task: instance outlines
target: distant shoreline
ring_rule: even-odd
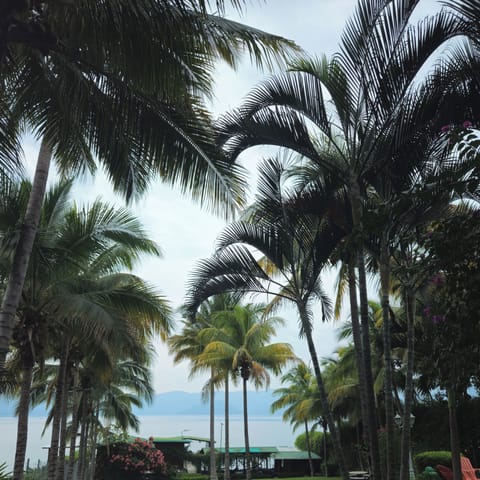
[[[151,404],[146,404],[141,408],[134,408],[133,411],[137,416],[154,416],[173,415],[177,416],[194,415],[209,415],[209,404],[202,402],[201,392],[194,393],[178,391],[167,392],[155,394]],[[270,406],[275,399],[271,391],[248,391],[248,408],[249,416],[281,417],[282,411],[271,413]],[[229,402],[230,408],[230,415],[242,415],[243,411],[242,395],[241,391],[230,392]],[[7,400],[0,397],[0,418],[9,417],[15,417],[16,400]],[[215,397],[215,411],[217,415],[223,414],[225,406],[223,392],[216,392]],[[33,418],[43,417],[47,416],[47,411],[44,406],[39,406],[30,411],[30,416]]]

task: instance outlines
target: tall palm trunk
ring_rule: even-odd
[[[452,467],[454,480],[461,480],[462,478],[460,455],[460,444],[458,426],[456,411],[457,410],[456,391],[455,386],[447,388],[448,411],[449,415],[450,441],[452,457]]]
[[[358,387],[360,398],[361,415],[363,431],[369,445],[371,442],[371,436],[368,417],[367,396],[365,373],[365,363],[364,358],[360,323],[359,322],[359,312],[357,298],[357,281],[355,271],[355,262],[350,260],[348,268],[349,299],[350,303],[350,314],[351,320],[353,341],[355,354],[358,379]]]
[[[310,354],[319,391],[320,400],[327,422],[330,432],[335,453],[338,463],[341,475],[344,480],[348,480],[348,470],[346,466],[346,462],[340,442],[339,436],[330,406],[323,380],[317,355],[312,336],[307,310],[305,305],[299,302],[297,305],[301,322],[305,332],[308,348]]]
[[[20,396],[18,408],[17,435],[15,459],[13,476],[13,480],[21,480],[23,479],[28,433],[29,407],[30,392],[31,388],[33,372],[33,361],[31,353],[29,352],[23,355],[22,381],[20,387]]]
[[[79,405],[79,396],[80,378],[78,366],[78,362],[74,367],[74,381],[72,401],[72,410],[71,431],[69,451],[69,458],[67,474],[67,480],[73,480],[74,467],[75,463],[76,440],[78,427],[78,421],[79,417],[78,413]]]
[[[367,399],[367,410],[370,435],[370,453],[374,480],[381,480],[382,474],[378,436],[378,427],[376,411],[376,403],[374,391],[374,383],[371,364],[370,330],[370,322],[368,308],[368,297],[364,255],[363,250],[359,250],[358,255],[358,268],[359,288],[360,308],[363,350],[364,358]]]
[[[225,445],[224,468],[224,480],[230,480],[230,467],[229,436],[229,430],[230,432],[229,425],[229,373],[227,370],[225,377]]]
[[[409,480],[410,462],[410,421],[413,398],[413,384],[414,362],[414,335],[415,305],[416,303],[415,294],[412,288],[408,287],[406,289],[405,299],[407,318],[407,364],[404,395],[404,404],[402,438],[401,451],[400,474],[400,480]]]
[[[4,370],[6,356],[9,350],[15,314],[19,304],[27,271],[29,261],[38,227],[48,176],[53,151],[47,141],[43,139],[39,151],[34,179],[25,215],[18,240],[16,245],[11,268],[0,310],[0,373]]]
[[[393,397],[393,379],[391,349],[391,333],[390,310],[389,300],[390,284],[390,271],[389,264],[390,258],[388,248],[388,230],[385,230],[382,235],[381,243],[380,262],[381,304],[382,308],[383,328],[384,360],[385,379],[384,384],[385,411],[386,433],[386,480],[394,480],[395,475],[394,446],[394,420]]]
[[[314,475],[314,470],[312,458],[311,453],[311,442],[307,420],[304,421],[305,431],[305,436],[307,449],[308,459],[309,464],[310,476],[313,477]]]
[[[68,405],[68,394],[70,387],[69,370],[69,350],[70,340],[69,336],[64,336],[64,344],[62,348],[60,363],[65,365],[65,379],[62,386],[62,390],[60,400],[61,401],[60,412],[59,453],[57,461],[55,478],[58,480],[64,480],[65,472],[65,455],[67,440],[67,427]]]
[[[327,436],[326,427],[327,427],[325,419],[322,416],[321,422],[322,420],[323,438],[323,443],[324,471],[324,477],[328,477],[327,456]]]
[[[62,353],[59,367],[53,411],[52,429],[51,440],[48,458],[47,476],[48,480],[55,480],[59,450],[59,445],[61,421],[62,406],[63,402],[66,379],[67,367],[66,362],[62,361],[65,354]],[[64,339],[66,339],[66,334],[64,334]]]
[[[214,426],[215,418],[215,412],[214,403],[215,389],[213,380],[215,372],[213,367],[211,368],[210,389],[210,480],[217,480],[216,462],[215,439],[215,424]]]
[[[247,391],[247,385],[248,377],[246,374],[242,374],[243,390],[243,410],[244,430],[245,452],[245,462],[246,476],[246,480],[251,480],[252,476],[251,462],[250,449],[249,439],[248,422],[248,414]]]
[[[357,180],[353,178],[350,181],[349,196],[351,204],[352,220],[354,233],[358,236],[357,255],[358,277],[360,308],[362,342],[365,376],[366,402],[366,413],[368,418],[369,446],[371,462],[372,474],[374,480],[380,480],[382,475],[378,437],[378,429],[376,415],[376,405],[374,391],[374,386],[371,362],[371,355],[370,342],[367,285],[363,247],[362,199],[359,186]]]
[[[92,420],[92,424],[90,430],[89,442],[90,448],[90,458],[86,470],[86,480],[93,480],[95,475],[96,463],[96,448],[98,436],[99,418],[99,406],[97,401],[96,405],[93,411]]]
[[[85,470],[86,462],[87,448],[88,438],[89,412],[89,404],[90,402],[88,392],[84,390],[82,395],[81,416],[82,421],[81,426],[80,440],[78,465],[77,478],[83,479]]]

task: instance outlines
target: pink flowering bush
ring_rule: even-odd
[[[151,473],[165,473],[166,469],[166,464],[163,453],[154,446],[152,436],[147,440],[137,438],[131,443],[127,444],[123,444],[118,448],[116,453],[112,454],[109,460],[112,464],[121,470],[134,473],[141,474],[148,472]]]

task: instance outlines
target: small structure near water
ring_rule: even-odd
[[[310,469],[308,456],[308,452],[291,449],[280,448],[276,447],[250,447],[250,455],[252,463],[252,469],[257,475],[266,476],[302,476],[310,474]],[[229,447],[230,461],[230,469],[231,473],[242,473],[245,469],[245,447]],[[321,457],[311,451],[313,466],[315,472],[320,472],[321,464]],[[224,464],[225,448],[215,448],[216,451],[219,455],[219,468],[224,470]],[[208,447],[201,452],[208,455],[209,451]]]

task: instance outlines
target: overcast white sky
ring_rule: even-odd
[[[140,217],[152,238],[160,245],[164,253],[164,259],[146,259],[136,272],[154,285],[177,307],[182,303],[188,276],[200,258],[207,257],[212,253],[216,237],[224,225],[222,221],[203,211],[198,206],[169,188],[158,184],[153,184],[148,195],[133,207],[134,212]],[[311,55],[331,54],[336,50],[345,20],[353,13],[356,0],[269,0],[265,2],[251,0],[241,16],[232,12],[230,18],[282,36],[294,40]],[[219,66],[216,78],[216,98],[212,108],[216,115],[238,106],[243,96],[268,74],[256,71],[246,60],[238,71],[234,72],[223,66]],[[188,363],[173,365],[166,346],[157,342],[157,357],[154,367],[154,387],[157,392],[176,390],[199,391],[207,377],[198,377],[192,380],[188,379]],[[297,318],[293,310],[285,310],[279,313],[287,320],[286,327],[279,330],[275,341],[291,342],[297,355],[308,362],[308,353],[303,340],[298,340]],[[94,180],[85,180],[76,187],[78,201],[91,200],[99,196],[108,201],[123,204],[121,200],[115,198],[105,179],[99,176]],[[315,326],[315,339],[319,356],[329,356],[336,346],[335,325],[323,325],[318,322]],[[438,4],[433,0],[421,0],[417,14],[423,16],[438,9]],[[253,171],[259,155],[258,151],[250,151],[244,157],[245,164]],[[30,165],[36,160],[36,146],[26,143],[25,149]],[[326,278],[327,291],[334,295],[334,274]],[[272,380],[272,388],[277,388],[280,382]]]

